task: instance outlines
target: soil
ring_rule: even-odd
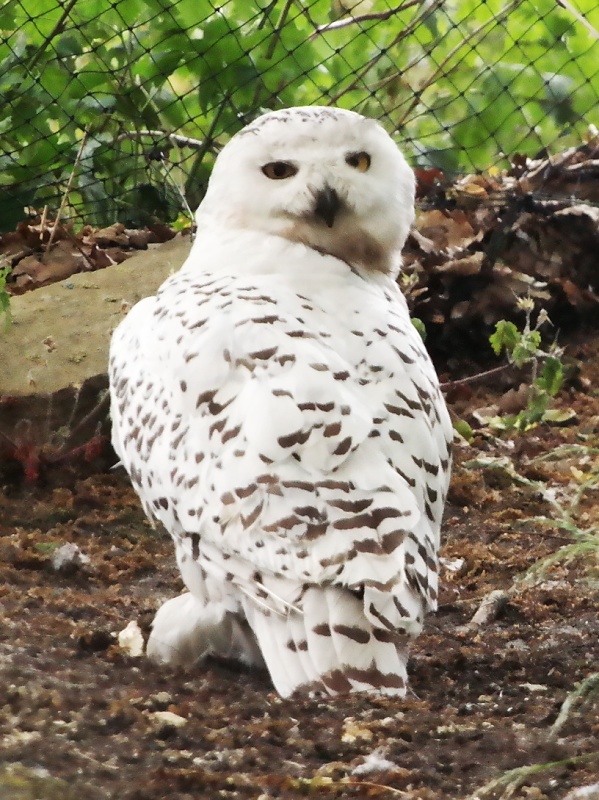
[[[119,469],[83,475],[78,466],[63,462],[34,483],[7,481],[0,502],[0,718],[1,749],[0,796],[6,800],[143,800],[205,798],[415,798],[431,800],[493,797],[560,800],[577,787],[590,787],[599,780],[599,698],[596,675],[599,652],[597,532],[599,397],[587,387],[598,385],[599,339],[595,334],[568,349],[581,368],[576,380],[559,396],[556,407],[576,413],[566,426],[541,425],[526,433],[497,436],[487,428],[477,430],[471,443],[459,444],[445,523],[441,604],[412,650],[409,697],[401,700],[362,695],[279,699],[266,675],[211,661],[187,672],[157,667],[118,644],[118,634],[134,619],[146,634],[156,607],[182,589],[169,536],[146,521],[124,472]],[[448,394],[454,414],[461,418],[501,397],[504,389],[452,387]],[[498,589],[482,622],[471,621],[482,602]],[[561,529],[555,500],[571,512]],[[563,550],[578,540],[585,553]],[[577,506],[573,496],[587,482]],[[556,554],[553,566],[540,561]],[[588,678],[578,698],[572,694]]]
[[[440,606],[413,647],[408,696],[402,700],[365,695],[277,697],[266,674],[212,661],[187,671],[155,667],[118,635],[134,621],[146,636],[155,610],[182,589],[169,536],[147,522],[127,478],[106,446],[104,365],[110,328],[140,287],[149,292],[151,254],[144,251],[145,279],[132,283],[126,264],[90,276],[88,271],[125,258],[124,246],[146,246],[119,228],[80,233],[73,248],[44,252],[50,238],[46,222],[24,224],[0,241],[0,252],[10,256],[17,290],[44,287],[12,300],[13,325],[4,341],[0,427],[0,800],[181,800],[223,798],[405,798],[409,800],[596,800],[599,794],[599,391],[599,337],[596,327],[596,208],[536,201],[499,213],[494,202],[471,208],[470,198],[503,190],[478,177],[462,185],[468,203],[434,185],[443,207],[423,213],[406,257],[415,278],[404,287],[412,308],[427,326],[428,344],[442,373],[452,414],[472,426],[470,441],[458,442],[443,535]],[[523,433],[499,432],[487,424],[489,406],[517,414],[530,376],[508,370],[468,386],[451,380],[484,368],[479,358],[496,319],[523,319],[518,298],[529,297],[550,314],[566,350],[567,382],[554,404],[560,425],[541,424]],[[516,201],[544,164],[508,178]],[[576,149],[559,162],[563,184],[580,154]],[[579,220],[569,239],[558,225],[564,216]],[[66,228],[57,236],[58,244],[74,241]],[[166,264],[163,250],[154,258],[161,270]],[[55,283],[83,268],[65,284]]]

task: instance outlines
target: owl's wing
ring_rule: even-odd
[[[299,603],[305,584],[336,584],[373,595],[369,607],[373,623],[387,627],[419,625],[423,607],[434,607],[436,599],[436,549],[448,467],[448,425],[434,374],[403,308],[388,314],[388,302],[361,311],[358,291],[355,306],[324,314],[307,298],[278,286],[271,275],[266,290],[259,280],[194,278],[181,272],[165,283],[158,296],[136,305],[114,336],[111,355],[111,380],[113,391],[114,444],[148,513],[161,520],[190,559],[221,581],[230,580],[257,602],[282,614]],[[351,313],[354,328],[344,318]]]

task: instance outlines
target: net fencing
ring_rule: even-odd
[[[157,220],[171,222],[201,200],[216,153],[232,134],[264,110],[294,105],[339,105],[379,119],[400,144],[414,167],[455,175],[507,168],[513,159],[557,152],[593,137],[599,124],[599,8],[595,0],[376,0],[44,0],[7,0],[0,4],[0,230],[10,230],[32,210],[61,211],[62,218],[99,226],[118,220],[134,226]]]

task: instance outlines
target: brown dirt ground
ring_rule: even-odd
[[[574,703],[564,724],[552,731],[563,703],[579,683],[599,668],[599,641],[597,545],[582,559],[557,564],[532,580],[520,580],[534,564],[573,541],[573,535],[530,518],[556,515],[538,487],[549,487],[563,503],[598,467],[599,395],[589,387],[599,385],[599,338],[569,346],[582,371],[556,405],[576,410],[576,421],[564,427],[541,426],[523,435],[498,438],[480,429],[471,445],[457,446],[455,472],[445,520],[441,604],[412,651],[410,695],[405,700],[361,696],[278,699],[265,674],[253,674],[214,662],[187,672],[159,668],[120,649],[114,635],[135,619],[146,632],[156,606],[181,589],[169,537],[148,524],[123,471],[102,472],[86,477],[63,464],[39,486],[7,481],[0,502],[0,794],[5,800],[142,800],[206,798],[413,798],[433,800],[493,797],[562,800],[572,789],[599,781],[599,698],[596,690]],[[497,588],[509,593],[500,616],[479,627],[467,625],[484,597]],[[461,417],[495,399],[489,387],[450,394],[454,412]],[[61,572],[52,568],[52,552],[67,541],[76,544],[89,561]],[[597,480],[572,515],[579,528],[598,525]],[[525,485],[504,471],[463,463],[490,457],[509,458],[519,475],[538,484]],[[518,767],[554,763],[552,768],[511,777],[505,773]],[[168,710],[185,720],[178,728],[156,714]],[[480,789],[502,775],[505,782]]]

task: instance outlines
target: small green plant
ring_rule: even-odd
[[[547,482],[529,478],[519,472],[510,457],[483,456],[464,462],[462,466],[467,469],[493,470],[509,482],[522,487],[533,495],[542,499],[548,504],[549,514],[523,518],[519,523],[530,530],[531,523],[538,526],[543,532],[558,531],[566,540],[553,552],[531,565],[526,572],[515,580],[510,592],[535,584],[544,579],[554,565],[566,565],[576,561],[581,565],[580,577],[587,568],[594,569],[599,555],[599,526],[596,515],[589,513],[589,506],[593,507],[588,497],[599,491],[599,448],[586,445],[564,445],[528,461],[532,465],[553,460],[562,466],[562,473],[551,485]]]
[[[534,304],[530,298],[521,298],[517,306],[526,313],[526,321],[522,331],[512,322],[502,320],[496,323],[495,332],[488,338],[496,356],[505,351],[509,363],[519,368],[531,365],[531,379],[527,406],[517,414],[493,418],[488,422],[492,428],[503,430],[527,431],[544,421],[563,421],[563,412],[557,412],[549,409],[553,399],[559,392],[563,383],[564,373],[560,350],[554,342],[547,351],[543,349],[540,328],[551,321],[545,311],[540,312],[533,327],[531,320]]]
[[[10,324],[11,319],[10,310],[10,296],[6,289],[6,281],[7,277],[10,272],[9,266],[0,267],[0,318],[4,318],[4,325],[6,330]]]

